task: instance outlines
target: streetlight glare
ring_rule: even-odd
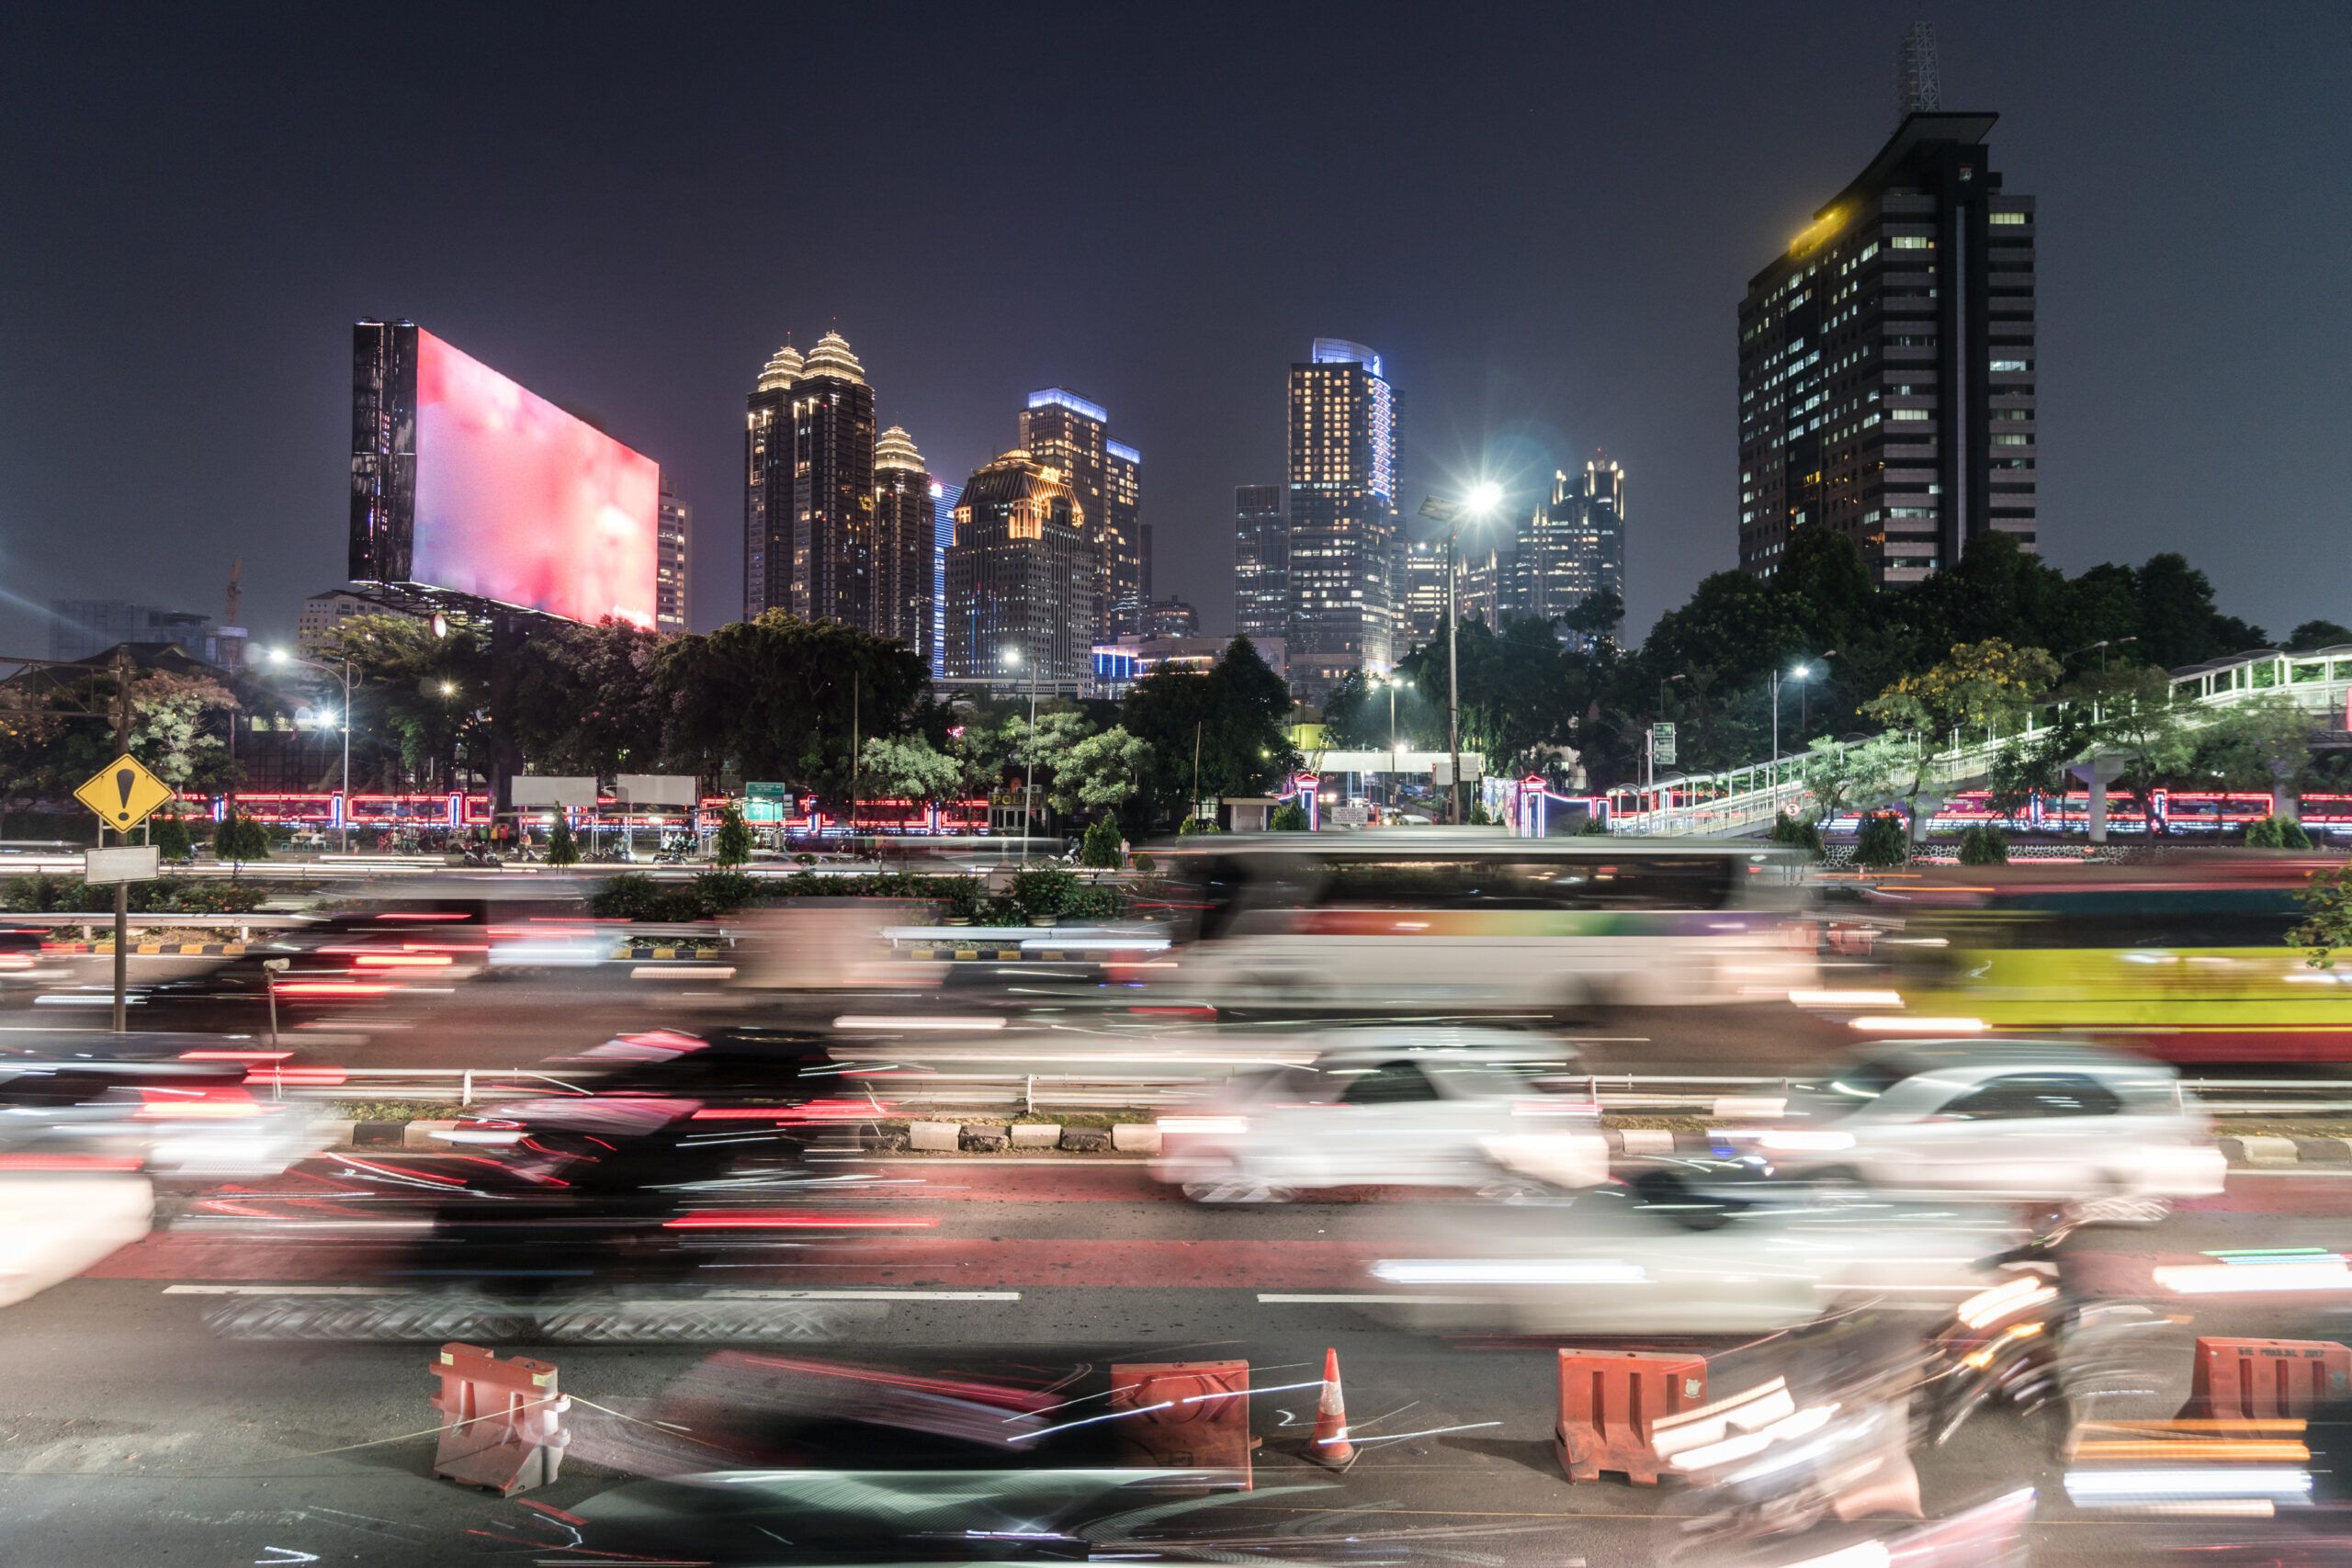
[[[1481,481],[1471,488],[1466,498],[1466,508],[1472,514],[1482,516],[1490,514],[1501,504],[1504,493],[1501,485],[1493,480]]]
[[[1019,648],[1010,648],[1005,650],[1002,656],[1002,660],[1007,666],[1017,667],[1022,663],[1022,656]]]
[[[273,647],[267,650],[266,657],[270,662],[282,664],[288,661],[289,656],[287,650],[281,647]]]
[[[1804,664],[1799,664],[1791,671],[1792,678],[1802,681],[1808,678],[1811,672],[1809,665]]]
[[[454,682],[447,680],[440,682],[440,694],[447,696],[455,694],[457,688]]]

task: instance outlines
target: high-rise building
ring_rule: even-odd
[[[1560,618],[1600,592],[1623,593],[1623,469],[1600,452],[1578,472],[1555,471],[1553,495],[1520,523],[1513,558],[1511,607],[1514,613],[1549,621]]]
[[[839,333],[828,332],[807,355],[791,390],[793,500],[791,608],[803,620],[831,621],[870,631],[874,626],[874,460],[876,434],[874,391],[865,379],[862,366]]]
[[[1492,628],[1499,626],[1505,615],[1516,612],[1515,539],[1484,533],[1457,544],[1459,579],[1456,589],[1458,612],[1463,622],[1478,621]]]
[[[904,429],[892,425],[876,440],[872,618],[867,628],[876,635],[903,641],[930,665],[934,630],[935,600],[933,564],[935,547],[934,487],[920,453]]]
[[[1175,638],[1197,637],[1199,633],[1199,615],[1196,608],[1187,602],[1171,597],[1154,600],[1143,609],[1141,637],[1147,638]]]
[[[1273,485],[1244,485],[1236,488],[1236,626],[1238,634],[1257,642],[1288,637],[1287,544],[1283,503],[1283,487]]]
[[[1385,673],[1395,661],[1396,635],[1397,514],[1395,500],[1396,421],[1393,393],[1377,355],[1361,344],[1336,339],[1316,339],[1308,359],[1290,370],[1288,402],[1290,671],[1294,688],[1306,703],[1319,705],[1354,670]]]
[[[933,584],[933,637],[927,659],[930,670],[936,675],[944,671],[945,625],[946,553],[955,537],[955,510],[964,488],[959,484],[946,484],[933,479],[931,487],[934,518],[932,564]]]
[[[761,371],[747,401],[745,446],[746,470],[743,619],[752,619],[770,607],[788,608],[791,601],[791,557],[793,532],[793,470],[790,389],[801,372],[803,357],[788,344],[778,349]]]
[[[108,600],[51,600],[48,659],[62,662],[84,660],[126,643],[174,645],[206,661],[218,662],[223,658],[219,646],[219,632],[210,617],[201,614],[169,610],[159,606]]]
[[[1740,310],[1739,553],[1744,570],[1770,576],[1799,528],[1827,525],[1850,538],[1880,584],[1912,582],[1954,562],[1970,541],[1999,532],[2033,549],[2037,541],[2034,199],[2005,191],[1984,141],[1997,118],[1990,113],[1913,112],[1859,175],[1826,205],[1786,251],[1752,277]]]
[[[1140,453],[1109,438],[1109,417],[1102,406],[1057,387],[1031,392],[1020,420],[1020,448],[1065,477],[1080,525],[1092,542],[1095,580],[1090,610],[1097,641],[1136,630],[1145,596],[1144,565],[1139,520]]]
[[[1428,645],[1443,633],[1447,607],[1445,572],[1447,551],[1443,537],[1406,541],[1401,547],[1402,614],[1403,636],[1396,651],[1399,659],[1416,648]]]
[[[661,480],[658,507],[655,604],[655,630],[663,636],[677,635],[690,630],[688,563],[691,508],[677,500],[666,473]]]
[[[972,473],[956,505],[955,541],[947,552],[945,675],[948,680],[987,682],[1007,689],[1034,681],[1050,689],[1080,688],[1090,673],[1094,547],[1067,479],[1023,449],[1014,449]]]

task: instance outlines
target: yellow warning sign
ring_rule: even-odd
[[[126,752],[106,766],[75,791],[75,796],[96,814],[107,826],[125,833],[174,796],[173,791],[135,759]]]

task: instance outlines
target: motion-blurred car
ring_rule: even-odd
[[[104,1158],[161,1179],[252,1180],[277,1174],[322,1145],[326,1139],[310,1104],[272,1098],[252,1077],[266,1072],[277,1055],[203,1037],[91,1034],[79,1032],[0,1047],[0,1152],[9,1163],[0,1168],[40,1168],[42,1161],[83,1156]]]
[[[1904,1309],[1945,1309],[2001,1279],[1997,1257],[2024,1236],[2013,1214],[1984,1206],[1905,1203],[1757,1177],[1732,1164],[1684,1159],[1566,1199],[1430,1213],[1424,1253],[1374,1262],[1370,1273],[1395,1292],[1400,1313],[1416,1325],[1442,1331],[1650,1336],[1760,1334],[1792,1327],[1870,1301],[1890,1302]]]
[[[1922,1041],[1865,1056],[1789,1104],[1786,1124],[1739,1135],[1784,1173],[1857,1179],[1880,1191],[1925,1197],[1959,1195],[2101,1205],[2098,1218],[2156,1219],[2172,1200],[2221,1193],[2227,1167],[2204,1113],[2167,1065],[2067,1042]]]
[[[1500,1030],[1383,1028],[1308,1037],[1312,1063],[1241,1073],[1196,1110],[1159,1119],[1162,1150],[1153,1173],[1201,1203],[1279,1202],[1313,1190],[1365,1185],[1501,1189],[1587,1186],[1606,1179],[1608,1157],[1586,1081],[1573,1076],[1577,1053],[1559,1042]]]

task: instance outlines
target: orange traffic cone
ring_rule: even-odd
[[[1350,1439],[1336,1348],[1327,1349],[1327,1356],[1314,1432],[1305,1453],[1307,1460],[1335,1470],[1346,1470],[1358,1457]]]

